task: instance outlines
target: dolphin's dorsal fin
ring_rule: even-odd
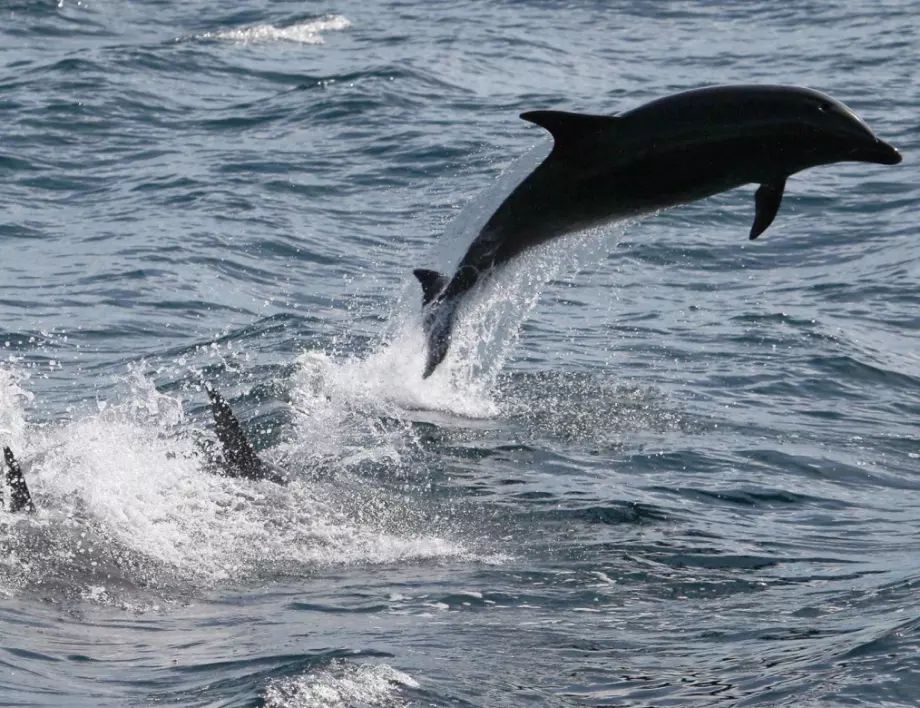
[[[552,135],[555,143],[554,149],[563,149],[567,146],[579,141],[587,135],[614,128],[623,119],[613,116],[593,115],[551,110],[538,110],[522,113],[520,117],[545,129]]]
[[[429,304],[446,286],[450,279],[446,276],[433,270],[425,269],[415,269],[413,273],[420,283],[423,291],[423,306]]]
[[[776,216],[782,200],[786,180],[786,176],[761,184],[755,194],[755,217],[749,237],[753,241],[768,228]]]
[[[247,479],[257,481],[266,480],[281,484],[287,483],[285,479],[266,466],[258,456],[231,408],[224,398],[211,386],[206,384],[205,387],[211,403],[211,410],[215,425],[215,431],[221,446],[223,461],[223,471],[227,476]]]

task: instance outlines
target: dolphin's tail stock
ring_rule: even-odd
[[[22,511],[34,513],[35,507],[21,468],[10,447],[4,447],[3,451],[6,465],[5,482],[10,494],[8,509],[12,514]]]
[[[413,273],[422,286],[423,327],[427,342],[427,355],[423,378],[428,378],[445,357],[449,347],[454,314],[456,307],[456,298],[445,299],[445,291],[450,281],[448,277],[436,271],[416,268]]]
[[[265,480],[280,484],[287,484],[287,478],[273,469],[259,458],[235,415],[226,400],[210,385],[205,385],[211,404],[211,411],[215,424],[215,431],[221,446],[220,465],[222,473],[227,476],[257,481]]]
[[[429,311],[425,314],[424,323],[427,336],[427,355],[423,378],[428,378],[445,358],[450,346],[455,315],[459,302],[458,296],[447,299],[439,300],[431,305]]]
[[[414,269],[414,274],[421,284],[423,292],[423,326],[427,339],[427,357],[423,378],[428,378],[445,358],[450,346],[455,317],[461,296],[471,289],[479,280],[479,271],[471,266],[462,266],[452,279],[435,271],[423,269]]]

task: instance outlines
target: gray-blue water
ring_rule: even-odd
[[[23,706],[903,706],[920,704],[920,245],[919,241],[920,41],[915,1],[756,2],[538,1],[385,2],[0,0],[0,443],[14,446],[40,509],[31,519],[0,512],[0,704]],[[548,136],[516,116],[539,107],[611,114],[684,88],[740,82],[796,83],[826,91],[849,105],[906,157],[900,166],[835,165],[791,178],[775,225],[752,244],[753,187],[576,238],[532,255],[469,307],[446,365],[425,382],[414,267],[450,266],[507,184],[548,147]],[[214,382],[231,401],[265,457],[290,469],[295,481],[286,488],[216,477],[206,471],[200,441],[212,434],[201,380]]]

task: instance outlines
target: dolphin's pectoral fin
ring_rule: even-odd
[[[761,184],[755,194],[755,219],[749,236],[750,240],[754,240],[766,230],[774,220],[780,206],[783,196],[786,178],[782,177],[781,179]]]
[[[222,470],[225,475],[258,481],[263,480],[284,484],[287,480],[272,470],[259,458],[228,403],[212,386],[205,386],[210,400],[212,416],[215,423],[215,431],[221,446]]]
[[[7,469],[5,477],[10,493],[9,511],[13,513],[21,511],[34,512],[35,508],[27,485],[19,464],[10,447],[4,447],[3,451]]]
[[[423,290],[423,306],[429,304],[446,286],[449,280],[446,276],[436,271],[425,269],[415,269],[413,273],[420,283]]]
[[[549,110],[539,110],[522,113],[519,117],[546,129],[554,138],[554,150],[565,150],[568,145],[582,142],[584,138],[601,131],[608,131],[615,128],[622,119],[612,116],[591,115]]]

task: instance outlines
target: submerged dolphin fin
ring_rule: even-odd
[[[768,228],[776,216],[782,200],[786,180],[785,176],[777,180],[761,184],[755,194],[755,217],[749,237],[753,241]]]
[[[445,287],[449,281],[448,277],[434,270],[423,269],[415,269],[413,273],[420,283],[423,291],[423,306],[429,304]]]
[[[7,469],[5,477],[6,483],[10,491],[9,512],[14,513],[21,511],[34,512],[35,508],[22,471],[10,447],[4,447],[3,451]]]
[[[607,116],[582,114],[551,110],[538,110],[522,113],[520,117],[545,129],[551,134],[554,140],[554,150],[563,150],[569,145],[582,142],[585,137],[604,130],[611,130],[623,119],[613,116]]]
[[[215,431],[221,445],[224,473],[228,476],[258,481],[266,480],[281,484],[286,481],[282,476],[274,472],[259,458],[228,403],[217,391],[207,384],[206,388],[211,404],[211,411],[215,424]]]

